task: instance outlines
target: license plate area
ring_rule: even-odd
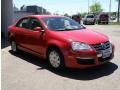
[[[92,19],[91,18],[87,18],[87,21],[91,21]]]
[[[110,56],[112,52],[112,49],[110,48],[108,49],[102,50],[102,58],[106,58]]]

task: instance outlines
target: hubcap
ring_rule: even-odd
[[[12,41],[11,46],[12,51],[16,52],[16,42],[14,41]]]
[[[56,68],[60,66],[60,58],[59,54],[55,51],[51,51],[49,55],[49,59],[51,64],[54,68]]]

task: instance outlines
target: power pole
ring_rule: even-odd
[[[118,17],[117,21],[119,24],[120,18],[120,0],[118,0]]]
[[[111,0],[110,0],[109,5],[109,21],[111,17]]]
[[[88,15],[89,13],[89,0],[88,1]]]

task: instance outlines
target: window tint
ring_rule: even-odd
[[[69,18],[63,17],[51,17],[47,18],[44,18],[42,19],[43,21],[47,26],[50,30],[55,30],[60,31],[63,30],[61,31],[68,30],[78,30],[82,28],[80,24],[79,24],[73,20]]]
[[[38,20],[34,18],[31,18],[30,21],[30,29],[34,29],[36,27],[41,27],[42,29],[42,27]]]
[[[103,18],[108,18],[109,16],[105,14],[104,14],[99,17]]]
[[[94,18],[94,16],[93,15],[89,15],[89,16],[86,17],[88,18]]]
[[[75,16],[72,16],[72,19],[80,18],[81,17],[77,15],[73,15]]]
[[[17,27],[29,29],[28,23],[29,19],[27,18],[25,18],[21,20],[16,24]]]

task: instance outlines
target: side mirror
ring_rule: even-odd
[[[44,32],[44,29],[43,31],[41,27],[35,27],[33,30],[35,31]]]

